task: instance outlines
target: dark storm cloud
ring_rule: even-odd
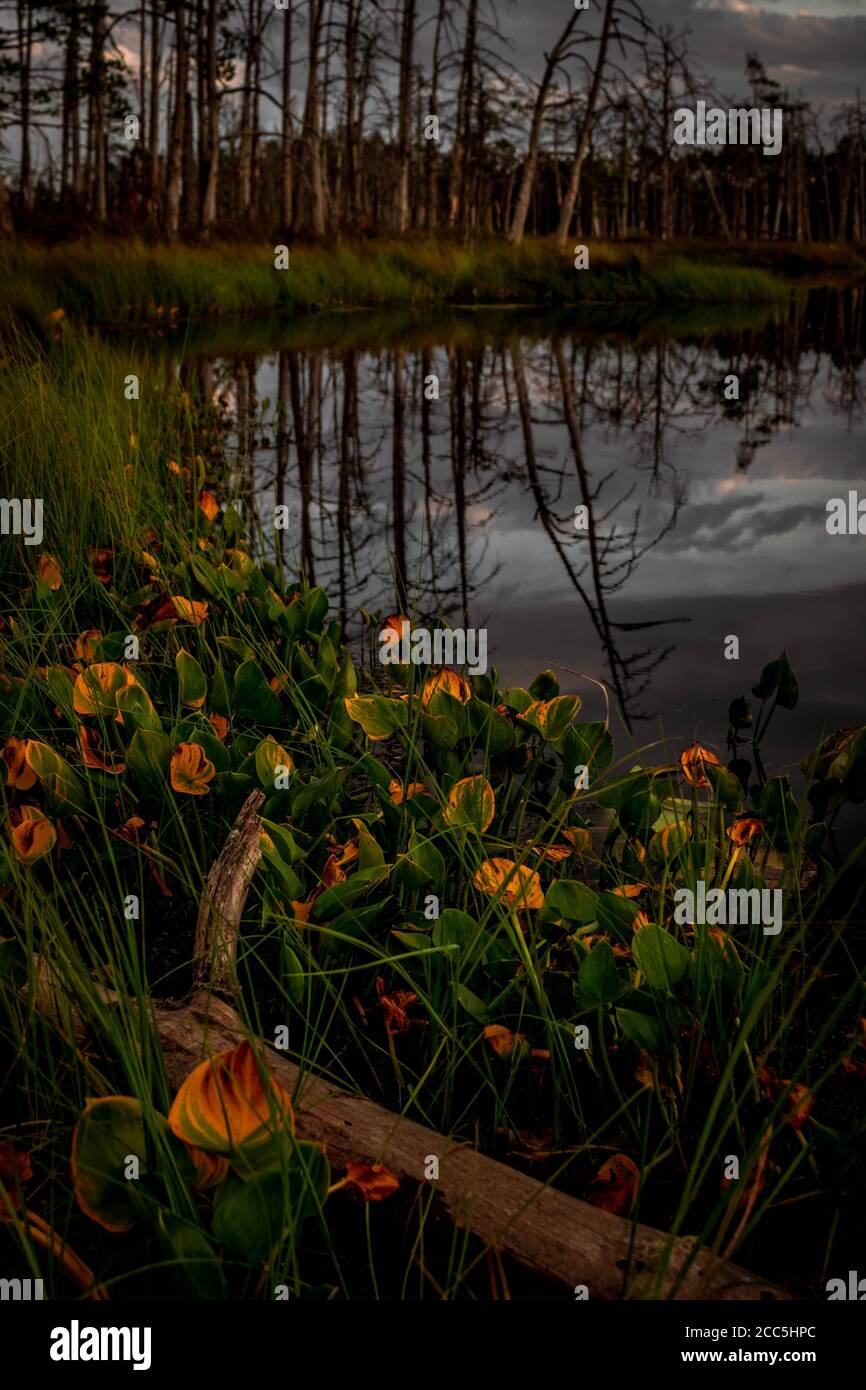
[[[744,72],[746,53],[756,52],[771,75],[793,94],[800,94],[817,103],[834,103],[853,98],[866,70],[866,0],[765,0],[758,6],[739,0],[644,0],[644,11],[657,26],[667,24],[676,30],[689,29],[694,66],[722,93],[733,96],[746,94]],[[552,44],[569,16],[571,0],[535,0],[530,4],[501,0],[495,5],[499,32],[513,42],[512,54],[517,68],[536,77],[545,51]]]

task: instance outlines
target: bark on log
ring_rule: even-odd
[[[208,874],[199,909],[196,927],[194,954],[194,990],[210,982],[210,989],[234,996],[236,992],[236,951],[238,930],[251,880],[260,859],[259,836],[259,812],[265,798],[262,791],[254,791],[246,800],[220,854]]]

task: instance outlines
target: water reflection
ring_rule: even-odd
[[[804,739],[813,742],[820,726],[854,722],[866,675],[854,638],[862,611],[862,538],[828,537],[824,523],[827,500],[857,486],[863,467],[864,289],[857,287],[796,298],[759,322],[701,311],[681,323],[591,321],[499,313],[451,313],[442,324],[359,315],[274,325],[234,351],[212,340],[196,362],[198,388],[229,412],[237,495],[251,522],[272,538],[274,506],[289,505],[292,529],[275,534],[284,559],[327,588],[349,639],[359,633],[359,611],[406,611],[459,626],[488,626],[491,658],[510,680],[522,682],[550,662],[606,680],[625,726],[646,740],[660,717],[668,734],[686,736],[709,717],[723,730],[727,701],[750,684],[764,660],[786,645],[796,666],[819,674]],[[724,638],[740,635],[740,666],[723,660]],[[733,374],[739,381],[739,399],[725,399],[724,381]],[[593,696],[578,677],[565,676],[563,685]]]

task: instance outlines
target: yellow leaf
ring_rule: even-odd
[[[22,862],[33,863],[51,851],[56,843],[56,833],[53,823],[36,807],[23,807],[22,812],[22,821],[12,830],[12,842],[15,853]]]
[[[47,553],[42,553],[39,557],[37,567],[38,578],[52,591],[56,591],[60,589],[62,582],[61,571],[55,558]]]
[[[248,1154],[254,1146],[268,1143],[275,1133],[294,1134],[294,1119],[290,1097],[270,1074],[261,1070],[249,1043],[245,1040],[233,1049],[218,1054],[197,1066],[179,1088],[168,1117],[169,1127],[179,1139],[206,1152],[231,1156],[242,1146]]]
[[[495,794],[490,784],[483,774],[462,779],[453,786],[449,794],[448,803],[443,813],[443,818],[446,824],[454,826],[469,826],[480,832],[486,831],[491,823],[495,813]]]
[[[215,766],[207,757],[203,749],[199,745],[190,743],[179,743],[171,754],[170,777],[172,787],[176,792],[193,795],[207,795],[210,789],[209,785],[216,773]]]
[[[525,866],[517,866],[513,861],[503,858],[492,858],[484,861],[475,874],[474,881],[476,888],[490,896],[499,896],[508,906],[518,909],[533,909],[542,907],[544,898],[538,873]]]

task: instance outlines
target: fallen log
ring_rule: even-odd
[[[481,1245],[515,1260],[523,1269],[538,1274],[555,1290],[573,1299],[576,1286],[585,1285],[590,1298],[610,1300],[647,1296],[683,1299],[751,1300],[788,1298],[787,1292],[735,1265],[718,1258],[687,1236],[672,1240],[663,1232],[632,1222],[553,1189],[527,1175],[360,1096],[351,1095],[304,1071],[262,1042],[261,1046],[276,1077],[295,1100],[298,1136],[325,1144],[331,1164],[339,1168],[351,1162],[383,1163],[412,1191],[428,1187],[423,1172],[430,1156],[438,1159],[439,1178],[434,1180],[436,1206],[453,1224],[470,1230]],[[207,963],[211,962],[211,989],[197,988],[185,1004],[173,1008],[153,1003],[153,1013],[170,1081],[176,1086],[208,1055],[231,1048],[249,1033],[230,1001],[237,998],[235,963],[237,936],[249,885],[259,859],[259,809],[263,799],[258,791],[249,797],[208,877],[198,919],[196,938],[197,981],[202,981]]]
[[[614,1215],[551,1188],[517,1170],[444,1137],[369,1100],[341,1092],[263,1045],[269,1068],[295,1100],[297,1135],[324,1144],[333,1167],[341,1168],[353,1161],[385,1164],[406,1186],[425,1187],[424,1168],[429,1155],[439,1158],[439,1178],[435,1182],[437,1208],[491,1250],[513,1258],[523,1269],[539,1275],[554,1291],[574,1299],[575,1286],[585,1285],[590,1298],[608,1300],[646,1296],[656,1283],[670,1240],[664,1233]],[[206,1055],[233,1047],[248,1033],[232,1006],[204,991],[178,1009],[154,1008],[169,1079],[176,1087]],[[687,1237],[673,1241],[657,1298],[747,1300],[788,1298],[785,1291],[733,1264],[718,1259]]]

